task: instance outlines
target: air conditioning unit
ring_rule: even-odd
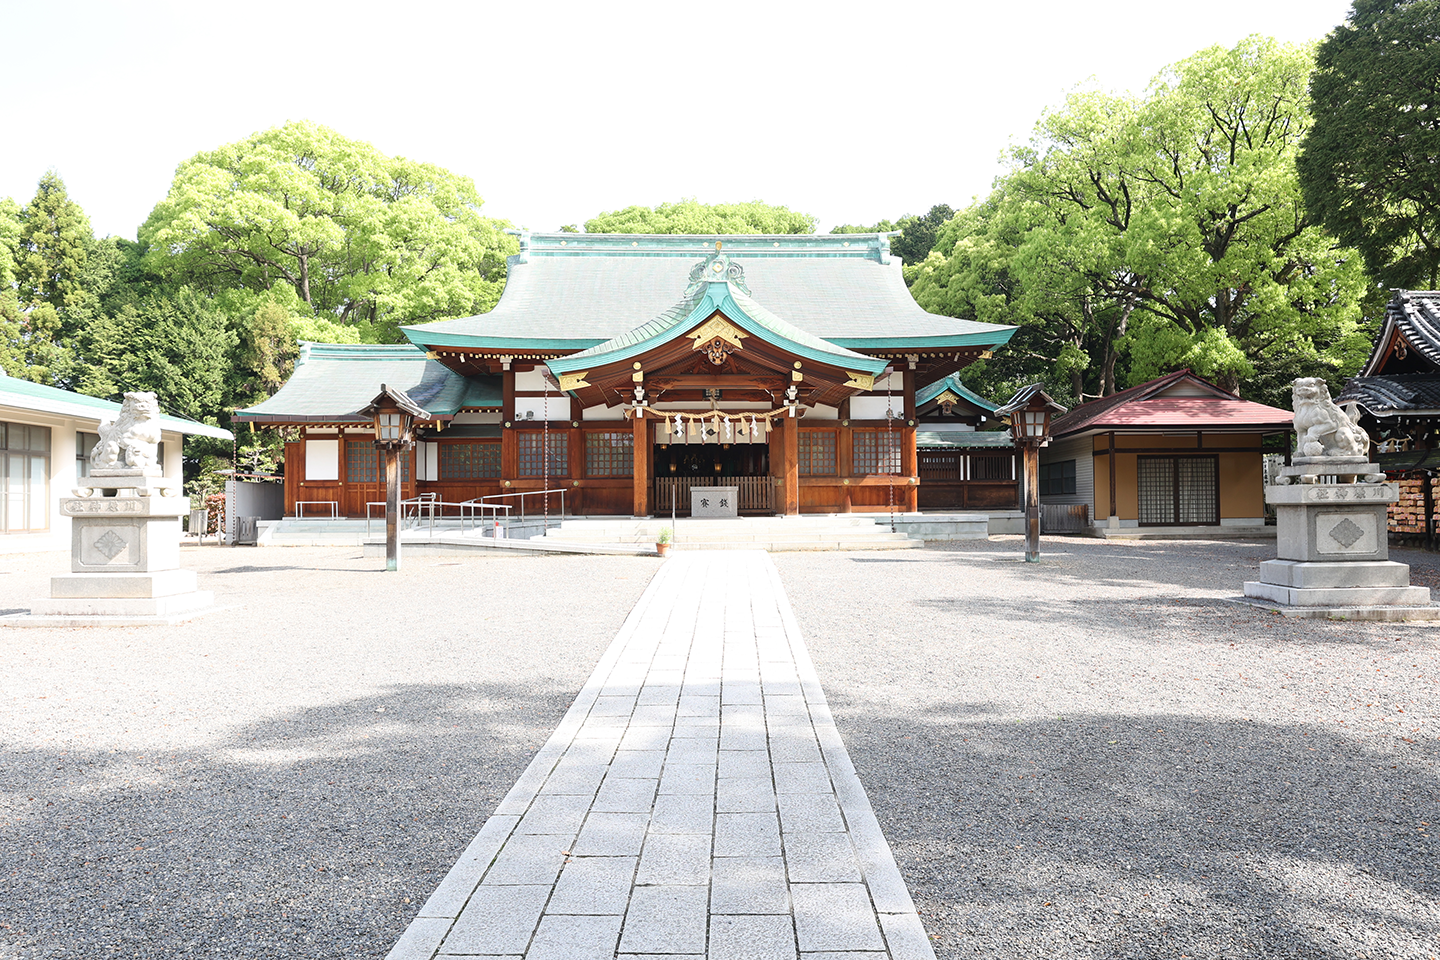
[[[243,517],[238,517],[238,527],[236,541],[236,545],[257,545],[258,539],[258,527],[259,517]]]

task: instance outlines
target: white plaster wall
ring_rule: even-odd
[[[608,421],[623,420],[626,407],[619,405],[612,407],[600,405],[584,408],[581,418],[587,421]]]
[[[497,424],[501,422],[501,412],[480,412],[470,411],[456,414],[451,423],[455,425],[470,424]]]
[[[542,391],[547,390],[547,383],[540,369],[536,368],[528,371],[516,371],[515,376],[515,390],[520,391]],[[555,390],[554,385],[548,385],[551,391]]]
[[[339,440],[307,439],[305,443],[305,456],[304,473],[306,481],[325,480],[338,480],[339,454]]]
[[[552,421],[571,419],[570,408],[571,410],[570,398],[563,396],[552,396],[547,399],[542,397],[516,397],[515,402],[515,419],[517,423],[528,420],[541,421],[548,419]]]
[[[896,419],[905,417],[903,395],[898,392],[891,397],[866,395],[852,397],[850,403],[850,418],[856,420],[882,420],[886,418],[887,409],[892,410]]]

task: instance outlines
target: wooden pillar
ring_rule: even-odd
[[[384,451],[386,494],[386,571],[398,571],[400,567],[399,520],[401,496],[399,449],[391,443]]]
[[[903,428],[901,448],[903,471],[907,478],[915,478],[907,483],[905,496],[905,511],[910,512],[918,512],[918,467],[917,426],[907,426]],[[907,384],[913,378],[913,374],[907,374]]]
[[[1112,430],[1108,435],[1109,452],[1108,459],[1109,512],[1107,523],[1114,526],[1118,526],[1117,494],[1117,483],[1116,474],[1117,468],[1116,435]]]
[[[1039,558],[1040,518],[1038,479],[1038,444],[1027,441],[1024,445],[1024,458],[1026,497],[1025,517],[1026,535],[1025,562],[1037,562]]]
[[[649,442],[649,424],[643,408],[634,409],[632,421],[633,431],[633,501],[634,517],[648,517],[650,513],[650,491],[652,483],[650,472],[651,453]]]
[[[788,516],[798,515],[800,510],[798,460],[798,448],[799,418],[786,416],[782,420],[783,426],[781,475],[783,479],[784,505],[783,513]]]

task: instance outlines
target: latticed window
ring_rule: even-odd
[[[836,445],[837,435],[836,431],[819,431],[803,430],[799,432],[798,445],[798,467],[800,476],[831,476],[837,473]]]
[[[498,478],[501,473],[501,445],[497,442],[478,443],[444,443],[439,446],[439,476],[441,480],[460,480]]]
[[[1001,454],[979,454],[968,456],[968,479],[975,481],[1014,481],[1014,456]]]
[[[1052,496],[1075,495],[1077,490],[1076,460],[1070,460],[1038,465],[1039,492],[1041,496]]]
[[[853,465],[855,474],[900,474],[900,457],[901,431],[890,430],[880,431],[857,431],[853,432]]]
[[[347,441],[345,445],[346,465],[346,481],[353,483],[378,483],[384,481],[384,453],[376,448],[372,443],[361,441]],[[399,455],[402,482],[410,482],[411,475],[409,450],[400,450]]]
[[[634,459],[634,437],[631,431],[590,431],[585,436],[586,477],[633,477]]]
[[[527,431],[518,434],[518,476],[523,477],[568,477],[568,433],[558,431],[549,434],[548,455],[545,451],[546,434],[538,431]]]
[[[49,501],[49,453],[51,446],[51,431],[49,427],[0,423],[0,531],[15,532],[46,529],[48,525]]]
[[[1140,456],[1137,463],[1138,521],[1141,525],[1213,525],[1218,523],[1218,459],[1212,456],[1168,457]]]
[[[943,481],[951,481],[960,480],[962,456],[954,450],[919,450],[918,455],[918,463],[919,475],[922,480]]]

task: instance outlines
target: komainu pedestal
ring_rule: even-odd
[[[100,425],[101,439],[92,455],[90,474],[74,496],[60,499],[60,512],[72,519],[71,572],[52,578],[50,599],[33,602],[30,617],[11,620],[12,625],[136,624],[179,621],[213,606],[213,593],[198,590],[195,572],[180,569],[181,517],[189,513],[189,499],[179,495],[179,483],[165,478],[156,457],[158,407],[153,394],[127,394],[119,417]]]
[[[1245,598],[1273,603],[1282,614],[1383,620],[1440,619],[1440,607],[1431,606],[1429,588],[1410,586],[1409,565],[1388,559],[1387,507],[1398,499],[1398,484],[1385,481],[1383,471],[1366,456],[1368,440],[1336,407],[1320,381],[1306,380],[1295,382],[1296,426],[1300,449],[1309,455],[1298,456],[1265,491],[1266,502],[1274,506],[1277,517],[1277,558],[1261,563],[1260,580],[1244,583]]]

